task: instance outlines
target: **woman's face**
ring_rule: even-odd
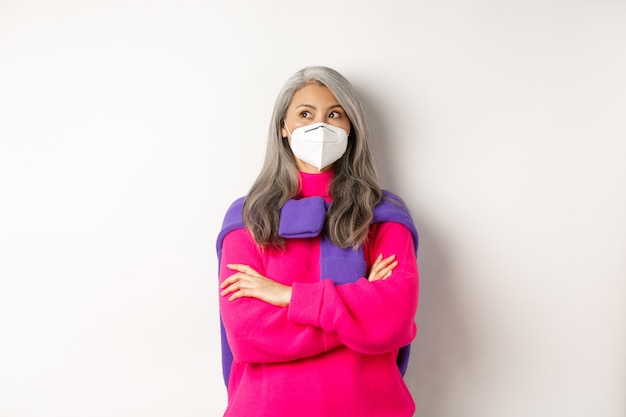
[[[322,122],[344,129],[349,135],[351,124],[344,110],[337,101],[335,97],[327,87],[316,84],[309,84],[299,90],[295,93],[287,110],[285,121],[290,133],[300,127],[315,123]],[[315,173],[319,172],[316,168],[302,161],[296,157],[296,164],[299,170],[305,172]],[[291,143],[291,135],[286,131],[284,124],[281,131],[283,137],[288,137]],[[332,169],[332,164],[322,170]]]

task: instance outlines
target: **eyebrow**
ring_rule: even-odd
[[[306,104],[301,104],[296,107],[296,109],[303,107],[306,107],[311,108],[316,110],[317,108],[314,106],[310,104],[308,104],[304,103]],[[342,108],[342,107],[339,103],[332,105],[328,108],[331,109],[338,108]]]

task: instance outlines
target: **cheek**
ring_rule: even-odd
[[[348,134],[349,137],[352,133],[352,127],[350,122],[348,122],[343,128]]]

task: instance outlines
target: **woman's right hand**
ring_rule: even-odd
[[[368,277],[368,281],[372,282],[378,280],[383,280],[387,278],[391,275],[392,271],[399,263],[395,260],[396,256],[395,254],[383,259],[381,253],[376,259],[376,260],[372,266]]]
[[[292,292],[292,287],[284,285],[264,276],[248,265],[240,264],[228,264],[227,267],[232,270],[237,272],[224,280],[220,286],[222,290],[220,296],[229,296],[228,300],[233,301],[242,297],[248,297],[257,298],[270,304],[281,307],[285,307],[290,303]]]

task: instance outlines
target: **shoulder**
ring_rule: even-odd
[[[418,239],[418,232],[412,217],[404,201],[397,195],[389,191],[383,189],[383,197],[379,203],[374,208],[374,214],[372,223],[377,224],[381,224],[390,222],[400,224],[409,230],[413,238],[415,250],[417,251]]]
[[[223,220],[221,229],[218,235],[216,245],[218,257],[221,255],[222,246],[224,238],[231,232],[238,229],[242,229],[245,227],[243,217],[243,206],[245,198],[241,197],[233,202],[227,210]]]
[[[410,213],[404,201],[397,195],[389,191],[383,190],[383,197],[379,203],[374,208],[374,223],[378,223],[388,221],[395,221],[401,223],[413,223]]]
[[[243,206],[245,198],[246,197],[242,197],[237,199],[231,204],[227,210],[223,220],[222,229],[232,224],[237,223],[243,223]]]

